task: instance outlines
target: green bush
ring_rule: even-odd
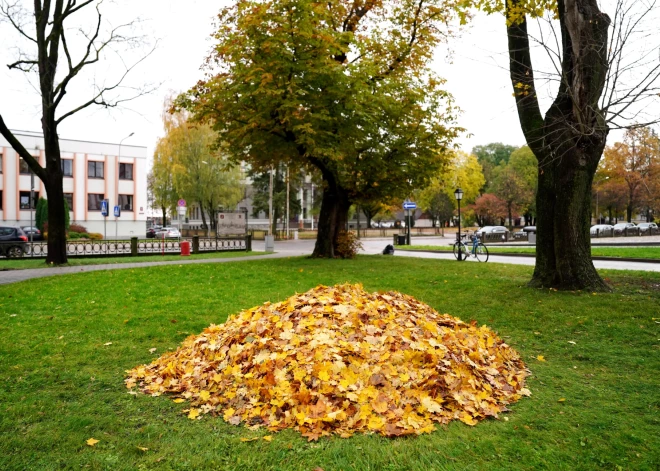
[[[35,221],[36,227],[42,232],[47,232],[48,214],[48,202],[46,198],[40,197],[37,204],[36,208]],[[65,220],[65,231],[69,231],[70,223],[70,209],[66,200],[64,200]]]
[[[35,226],[42,232],[44,232],[48,229],[43,226],[47,223],[48,217],[48,204],[46,198],[40,197],[37,203],[35,214]]]

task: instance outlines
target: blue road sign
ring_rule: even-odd
[[[418,208],[415,202],[404,202],[403,205],[403,209],[410,210]]]
[[[107,217],[108,215],[108,202],[107,200],[103,200],[101,206],[101,212],[102,216]]]
[[[114,217],[120,217],[121,210],[119,205],[115,205],[114,208]]]

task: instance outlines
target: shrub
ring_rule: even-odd
[[[35,213],[35,224],[38,229],[43,232],[47,230],[48,206],[47,200],[41,196],[38,200]]]
[[[69,228],[69,233],[73,233],[71,232],[78,233],[86,233],[88,232],[86,228],[84,226],[77,224],[71,224]]]
[[[103,234],[97,233],[89,233],[88,235],[89,239],[94,240],[102,240],[103,238]]]
[[[362,247],[361,243],[354,232],[341,231],[338,235],[335,250],[335,256],[341,258],[354,258],[358,252]]]

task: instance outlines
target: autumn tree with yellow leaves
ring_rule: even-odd
[[[441,79],[432,72],[429,66],[435,46],[452,34],[447,25],[461,2],[434,0],[331,0],[324,2],[308,0],[242,0],[221,11],[217,19],[216,46],[208,59],[209,71],[208,77],[179,99],[178,105],[192,111],[198,120],[211,123],[234,160],[246,160],[256,169],[266,169],[280,162],[315,169],[321,174],[323,181],[317,240],[313,253],[314,257],[335,257],[338,237],[346,225],[349,209],[353,203],[408,197],[414,188],[422,187],[441,166],[458,130],[453,124],[456,111]]]

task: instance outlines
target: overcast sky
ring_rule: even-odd
[[[90,108],[65,120],[59,128],[60,137],[116,143],[134,131],[134,135],[123,143],[146,146],[151,156],[157,138],[162,135],[161,115],[164,98],[168,95],[186,90],[202,77],[200,68],[212,44],[213,18],[227,0],[116,0],[105,5],[107,18],[115,26],[138,15],[145,20],[141,27],[151,40],[159,39],[155,52],[136,68],[127,84],[161,83],[156,92],[127,104],[125,109],[106,109]],[[496,142],[522,146],[525,141],[520,130],[508,75],[508,61],[504,21],[501,16],[478,15],[469,27],[463,29],[460,40],[453,42],[451,57],[444,48],[438,51],[433,66],[447,81],[447,86],[463,111],[458,122],[471,134],[460,139],[461,147],[468,152],[473,146]],[[40,108],[38,96],[22,74],[0,66],[0,111],[9,127],[20,130],[39,131]],[[80,78],[67,97],[69,107],[85,100],[91,91],[89,85],[118,72],[116,59],[112,59],[96,70],[94,76],[88,75]],[[17,49],[1,48],[0,58],[2,65],[16,60]],[[7,24],[0,24],[0,43],[8,44],[12,37]],[[139,50],[122,56],[129,63],[138,56]],[[545,88],[540,94],[546,102],[552,91]]]

